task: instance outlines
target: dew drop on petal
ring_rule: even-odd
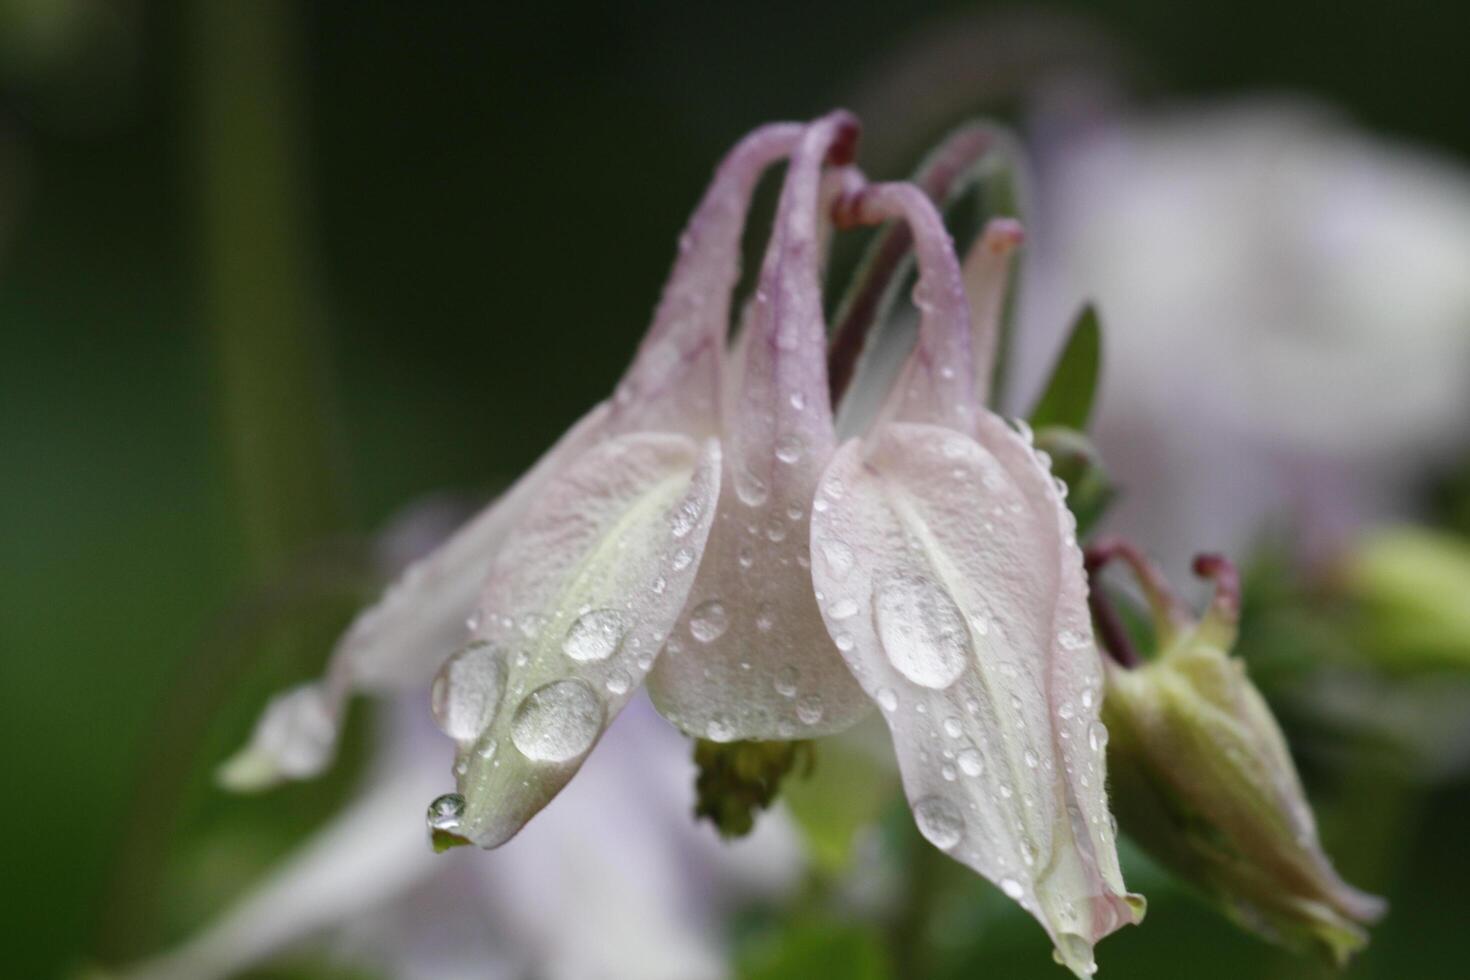
[[[576,759],[590,749],[601,728],[604,715],[604,706],[588,685],[581,680],[572,679],[551,682],[535,690],[521,702],[511,723],[512,743],[528,758],[538,762],[560,763]]]
[[[724,605],[717,599],[710,599],[695,607],[691,614],[689,629],[694,638],[700,642],[707,643],[714,641],[724,634],[728,627],[728,614]]]
[[[982,755],[975,747],[963,749],[959,754],[957,760],[961,770],[968,776],[975,777],[981,775],[984,769],[984,764]]]
[[[888,659],[900,673],[915,684],[932,689],[945,689],[957,680],[972,657],[970,633],[963,615],[951,597],[929,579],[915,575],[901,574],[890,577],[877,588],[875,598],[875,618],[880,641]]]
[[[945,720],[943,724],[944,730],[947,735],[952,738],[958,738],[962,733],[962,724],[958,718],[950,717]]]
[[[964,819],[958,808],[948,800],[939,796],[927,796],[914,803],[913,810],[917,826],[926,839],[942,850],[948,850],[960,843],[964,830]]]
[[[840,598],[830,604],[827,611],[830,618],[836,620],[847,619],[857,614],[859,610],[857,603],[850,598]]]
[[[631,681],[628,675],[620,669],[611,673],[607,678],[605,682],[605,686],[609,692],[615,695],[621,695],[627,692],[631,685]]]
[[[787,698],[793,698],[797,691],[797,685],[799,678],[799,670],[793,665],[789,665],[782,668],[778,673],[774,682],[774,687],[778,694]]]
[[[1003,892],[1009,897],[1014,900],[1020,899],[1023,895],[1024,891],[1020,883],[1013,878],[1005,877],[1000,882],[1000,886]]]
[[[803,452],[803,446],[801,440],[796,435],[785,435],[778,440],[775,447],[775,454],[777,459],[786,464],[793,464],[799,461]]]
[[[733,740],[735,733],[735,729],[729,718],[723,715],[716,715],[709,720],[707,727],[707,736],[711,741],[720,742],[727,742]]]
[[[825,709],[821,696],[816,694],[804,696],[798,703],[796,711],[799,720],[806,725],[816,725],[821,721],[824,715]]]
[[[680,548],[673,555],[670,563],[673,571],[683,571],[693,562],[694,554],[689,548]]]
[[[622,641],[627,629],[624,617],[615,610],[600,609],[590,611],[578,617],[569,628],[562,644],[563,651],[570,658],[579,662],[592,662],[604,660],[612,655]]]
[[[482,641],[469,644],[450,657],[438,671],[431,688],[431,712],[440,729],[448,736],[462,742],[475,740],[493,721],[502,693],[504,682],[504,664],[491,645]]]
[[[890,712],[895,711],[898,706],[898,699],[896,693],[890,688],[885,687],[879,689],[875,695],[875,700],[883,710]]]
[[[1108,740],[1108,730],[1101,721],[1092,723],[1088,730],[1088,740],[1089,748],[1095,753],[1101,752],[1106,747]]]

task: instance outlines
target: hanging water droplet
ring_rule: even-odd
[[[898,671],[915,684],[934,689],[944,689],[957,680],[972,657],[970,634],[963,615],[950,596],[927,578],[909,574],[890,576],[875,592],[875,616],[879,638],[888,659]]]
[[[938,796],[927,796],[914,803],[913,810],[917,826],[926,839],[941,850],[948,850],[960,843],[964,830],[964,819],[958,808],[945,798]]]
[[[728,717],[717,714],[710,719],[707,726],[707,736],[711,741],[720,742],[727,742],[733,740],[735,736],[735,728]]]
[[[466,807],[465,797],[457,793],[449,793],[440,796],[433,800],[427,810],[427,823],[431,831],[458,832]]]
[[[478,641],[468,645],[450,657],[440,668],[431,687],[430,707],[435,721],[444,733],[457,741],[464,742],[475,740],[492,722],[500,701],[504,682],[504,665],[494,648],[486,642]]]
[[[551,682],[535,690],[521,702],[511,723],[513,744],[529,759],[542,762],[559,763],[575,759],[590,749],[601,729],[604,716],[603,704],[586,683],[576,678]]]
[[[1018,881],[1009,877],[1001,879],[1000,885],[1004,893],[1013,900],[1020,899],[1024,893],[1024,889]]]
[[[816,694],[811,694],[801,699],[797,706],[796,712],[799,720],[805,725],[815,725],[821,722],[824,715],[824,705],[821,696]]]
[[[569,628],[562,644],[563,653],[577,662],[594,662],[607,659],[615,652],[622,641],[628,627],[623,616],[615,610],[605,609],[596,609],[579,616]]]
[[[793,665],[789,665],[782,668],[778,673],[774,682],[774,687],[778,694],[787,698],[795,697],[800,674],[799,670]]]
[[[691,614],[689,625],[691,635],[700,642],[705,643],[712,642],[724,634],[728,627],[728,614],[723,604],[717,599],[711,599],[696,606]]]

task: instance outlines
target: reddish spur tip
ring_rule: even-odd
[[[1238,613],[1241,602],[1241,586],[1239,572],[1235,564],[1223,555],[1211,553],[1197,555],[1193,563],[1193,570],[1196,575],[1212,582],[1216,588],[1215,603],[1223,606],[1231,613]]]
[[[853,162],[856,156],[857,145],[861,134],[861,125],[856,117],[844,110],[839,110],[833,114],[837,117],[838,129],[828,150],[826,162],[834,166],[842,166]]]

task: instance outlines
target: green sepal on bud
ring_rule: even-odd
[[[1339,877],[1321,847],[1314,818],[1283,735],[1268,706],[1247,675],[1244,663],[1231,655],[1239,612],[1239,587],[1234,568],[1224,559],[1206,555],[1196,561],[1195,572],[1216,582],[1216,594],[1205,614],[1196,620],[1169,590],[1155,568],[1124,543],[1108,540],[1089,550],[1094,569],[1116,554],[1133,565],[1154,615],[1159,648],[1155,656],[1130,668],[1109,661],[1102,716],[1109,731],[1108,756],[1112,806],[1122,828],[1161,863],[1203,892],[1241,927],[1289,948],[1314,951],[1339,967],[1368,942],[1365,929],[1386,911],[1382,900],[1354,889]]]
[[[815,747],[811,741],[742,741],[723,743],[696,739],[694,758],[697,768],[695,818],[709,820],[724,838],[737,838],[750,834],[758,811],[768,808],[775,800],[786,777],[799,767],[803,776],[809,775],[815,763]]]

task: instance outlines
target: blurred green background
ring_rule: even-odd
[[[234,834],[233,865],[211,869],[221,898],[332,805],[346,777],[260,802],[224,804],[201,774],[244,734],[265,690],[312,671],[363,582],[363,537],[407,501],[443,488],[480,496],[505,483],[612,384],[645,325],[683,220],[722,150],[753,124],[866,100],[886,58],[942,16],[990,12],[991,5],[857,2],[698,4],[145,3],[140,0],[0,0],[0,662],[0,770],[5,776],[0,897],[5,977],[52,977],[95,957],[110,961],[150,951],[193,919],[167,910],[191,826]],[[1043,10],[1090,39],[1056,56],[1115,62],[1143,102],[1289,88],[1335,101],[1368,127],[1469,161],[1462,5],[1238,0],[1099,0]],[[1464,977],[1460,940],[1470,916],[1470,787],[1463,780],[1415,802],[1414,832],[1360,856],[1327,817],[1329,843],[1348,877],[1388,893],[1394,905],[1355,977]],[[1190,902],[1157,902],[1146,926],[1108,940],[1101,959],[1112,977],[1308,976]],[[1056,976],[1037,943],[971,934],[966,901],[989,902],[978,883],[961,887],[946,929],[975,939],[936,959],[935,975]],[[1014,86],[997,78],[942,98],[955,111],[1015,111]],[[901,172],[922,144],[888,144],[872,130],[878,158]],[[842,926],[814,922],[807,940],[842,945]],[[763,975],[759,940],[747,957],[752,975]]]

